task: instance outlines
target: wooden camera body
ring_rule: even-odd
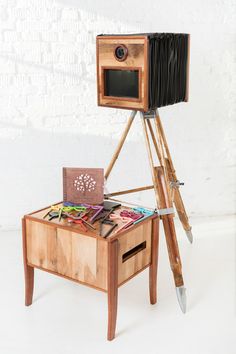
[[[189,65],[189,44],[190,36],[186,34],[160,33],[151,33],[147,34],[121,35],[101,35],[97,36],[97,83],[98,105],[102,106],[136,110],[147,112],[155,108],[189,100],[188,99]]]

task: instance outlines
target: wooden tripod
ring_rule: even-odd
[[[179,189],[180,183],[177,178],[164,132],[158,110],[145,113],[141,112],[141,118],[151,171],[153,183],[153,185],[111,193],[104,196],[109,199],[114,196],[142,191],[150,189],[154,189],[155,193],[157,208],[158,212],[163,223],[169,258],[170,264],[174,278],[178,300],[182,311],[186,313],[186,298],[183,278],[182,273],[182,268],[178,245],[176,235],[174,221],[174,214],[173,203],[189,240],[192,244],[192,236],[191,229]],[[132,111],[131,115],[112,158],[105,174],[105,179],[107,180],[118,157],[134,119],[136,115],[137,111]],[[160,165],[155,167],[154,163],[154,156],[153,151],[155,152]],[[154,129],[152,123],[154,121]]]

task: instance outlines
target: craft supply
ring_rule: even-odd
[[[105,210],[109,211],[109,210],[113,209],[113,210],[121,206],[121,204],[119,203],[106,200],[103,202],[104,211]]]
[[[52,209],[48,210],[44,216],[43,217],[44,220],[49,214],[51,210]]]
[[[83,230],[83,231],[87,232],[88,228],[87,230],[86,224],[85,226],[83,222],[86,220],[82,219],[84,220],[79,219],[69,218],[66,220],[70,223],[72,223],[79,224]]]
[[[134,208],[132,209],[136,212],[142,213],[143,214],[143,218],[141,219],[136,220],[134,223],[135,224],[136,224],[146,219],[154,214],[154,211],[153,211],[140,207],[136,208]]]
[[[64,212],[74,212],[72,211],[81,212],[86,211],[87,208],[84,206],[80,206],[81,205],[77,206],[63,206],[63,208],[62,208]]]
[[[90,223],[94,224],[95,222],[100,220],[107,216],[108,212],[108,211],[103,209],[96,217],[94,217],[93,221]]]
[[[107,212],[105,214],[100,220],[100,228],[99,233],[101,237],[102,233],[103,224],[107,224],[114,225],[114,222],[108,219],[108,217],[112,214],[113,210],[112,208],[111,210],[110,210]]]
[[[59,217],[59,213],[56,211],[53,211],[49,212],[48,216],[49,214],[49,219],[48,220],[50,221],[55,218],[58,218]]]
[[[149,206],[146,206],[135,203],[130,202],[118,199],[112,197],[112,198],[109,197],[108,199],[112,201],[115,201],[120,203],[124,206],[132,206],[133,208],[138,207],[147,208],[145,209],[151,210],[155,210],[155,209]]]
[[[94,214],[90,219],[90,222],[94,222],[92,221],[100,214],[103,209],[103,206],[99,205],[93,205],[85,204],[81,204],[85,207],[89,209],[96,210],[97,210]]]
[[[61,221],[61,219],[63,211],[63,207],[61,207],[59,211],[59,221]]]
[[[124,217],[128,217],[134,220],[135,221],[139,220],[139,219],[143,218],[144,215],[142,213],[138,213],[133,211],[129,211],[126,209],[125,209],[120,212],[120,216]]]
[[[102,218],[101,222],[105,221],[108,217],[113,211],[113,209],[112,209],[107,212],[106,213],[104,217]]]
[[[45,215],[43,217],[44,219],[48,216],[50,212],[55,211],[59,211],[60,207],[59,205],[52,205]]]
[[[74,206],[72,207],[80,206],[80,204],[70,203],[72,202],[63,202],[63,206]]]
[[[109,230],[107,231],[103,237],[106,238],[107,238],[118,225],[117,223],[113,223],[113,224]]]
[[[105,220],[101,220],[99,226],[99,235],[105,238],[109,236],[114,229],[114,228],[118,226],[119,225],[113,222],[114,221],[107,219],[103,219]],[[103,236],[102,233],[103,227],[104,223],[106,225],[111,225],[111,227]]]
[[[84,216],[85,218],[86,214],[80,216],[80,215],[75,216],[71,214],[67,213],[64,214],[68,216],[68,218],[75,220],[80,220],[92,229],[95,230],[97,229],[89,223],[89,222],[84,219]]]
[[[134,223],[134,220],[131,218],[127,217],[123,217],[117,214],[114,213],[110,214],[110,216],[109,216],[111,220],[119,220],[123,223],[125,224],[123,225],[116,230],[115,233],[117,233],[122,230],[125,229]]]

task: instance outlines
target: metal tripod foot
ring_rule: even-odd
[[[185,230],[187,236],[189,241],[191,242],[189,243],[193,243],[193,235],[191,229],[189,230]]]
[[[186,313],[186,288],[183,286],[178,286],[180,287],[176,287],[176,292],[179,304],[181,309],[183,313]]]

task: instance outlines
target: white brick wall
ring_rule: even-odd
[[[18,227],[21,215],[61,199],[62,192],[61,179],[61,166],[106,166],[125,123],[129,112],[96,107],[95,36],[100,33],[114,33],[152,31],[191,32],[191,70],[190,103],[165,108],[160,110],[179,178],[187,182],[182,193],[191,215],[217,215],[233,213],[235,204],[235,93],[235,59],[234,55],[235,37],[235,2],[231,0],[178,1],[162,0],[156,2],[149,0],[124,2],[112,1],[38,0],[0,0],[0,159],[1,163],[0,186],[1,205],[0,227]],[[142,138],[141,123],[137,121],[110,183],[110,189],[133,187],[148,183],[150,179]],[[152,193],[139,195],[133,200],[152,205]]]

